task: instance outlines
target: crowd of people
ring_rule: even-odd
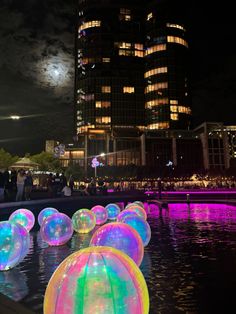
[[[33,180],[32,176],[31,171],[26,171],[22,169],[18,170],[19,171],[14,170],[10,171],[7,169],[4,171],[0,171],[0,201],[14,201],[30,200],[31,198],[31,194],[33,186]]]
[[[48,197],[52,198],[54,197],[63,196],[67,197],[71,196],[74,190],[74,180],[72,174],[70,177],[68,181],[67,180],[67,179],[63,172],[60,176],[57,172],[54,176],[51,172],[48,176],[47,181],[47,185]]]

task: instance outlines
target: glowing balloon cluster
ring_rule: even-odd
[[[100,205],[97,205],[95,206],[90,210],[95,214],[96,218],[96,223],[97,225],[101,225],[105,223],[107,221],[108,217],[108,213],[106,208]]]
[[[139,267],[143,259],[144,251],[143,243],[141,238],[135,229],[131,227],[127,224],[116,222],[106,224],[99,228],[93,235],[90,242],[90,246],[110,246],[120,250],[124,252],[134,260]]]
[[[53,214],[58,212],[58,210],[54,208],[50,207],[46,207],[48,208],[43,208],[45,209],[41,210],[38,216],[38,222],[40,226],[41,226],[43,222],[45,219]]]
[[[79,251],[69,256],[61,263],[52,276],[47,287],[44,299],[44,314],[51,314],[58,313],[62,314],[75,313],[118,314],[148,314],[149,310],[149,298],[148,291],[145,280],[141,272],[135,263],[125,254],[113,248],[104,246],[102,247],[90,247]]]
[[[0,222],[0,270],[7,270],[15,266],[22,261],[28,252],[30,240],[29,242],[29,234],[25,228],[19,224],[9,221]]]
[[[135,214],[134,215],[130,215],[125,217],[121,220],[122,222],[127,224],[134,228],[139,234],[143,242],[143,246],[147,246],[151,238],[151,229],[147,221],[140,217]]]
[[[120,207],[116,204],[111,203],[109,204],[105,207],[107,209],[108,215],[108,219],[111,220],[116,220],[117,217],[120,212]]]
[[[35,222],[35,218],[33,213],[30,210],[22,208],[15,211],[10,215],[9,220],[10,221],[17,223],[18,223],[24,227],[25,227],[27,231],[30,231],[33,227]]]
[[[40,231],[41,236],[43,240],[43,241],[47,242],[50,246],[55,246],[62,245],[69,241],[72,236],[73,232],[73,229],[71,219],[66,215],[62,213],[55,213],[50,216],[44,220],[41,226]]]
[[[96,218],[95,214],[91,211],[87,209],[80,209],[73,214],[72,218],[72,222],[73,228],[76,232],[81,233],[87,233],[94,229],[94,228],[96,224]]]

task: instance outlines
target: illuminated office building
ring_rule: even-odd
[[[190,102],[188,87],[188,69],[187,65],[188,49],[185,26],[172,12],[166,1],[121,0],[117,1],[109,0],[98,1],[92,0],[79,0],[77,13],[78,23],[76,38],[75,106],[75,128],[79,146],[84,152],[85,164],[91,164],[90,157],[105,153],[107,165],[126,165],[132,163],[139,165],[145,165],[146,161],[145,152],[145,139],[148,133],[157,131],[161,129],[188,129],[191,115]]]

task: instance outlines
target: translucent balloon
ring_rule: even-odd
[[[55,213],[44,220],[41,226],[40,231],[41,236],[43,240],[44,241],[48,243],[49,245],[54,246],[62,245],[69,241],[72,236],[73,232],[73,229],[71,219],[66,215],[62,213]]]
[[[108,213],[106,208],[100,205],[97,205],[95,206],[90,210],[95,214],[96,218],[96,223],[97,225],[101,225],[105,223],[107,221],[108,217]]]
[[[33,213],[30,210],[22,208],[15,211],[10,215],[9,220],[10,221],[21,224],[22,226],[26,228],[27,231],[30,231],[33,227],[35,222],[35,218]]]
[[[131,215],[124,217],[123,216],[122,222],[127,224],[134,228],[139,234],[143,242],[143,246],[147,246],[151,238],[151,229],[147,221],[146,221],[142,218],[136,214],[135,215]]]
[[[109,204],[105,207],[107,209],[108,215],[108,219],[111,220],[116,220],[117,217],[120,212],[120,207],[116,204],[111,203]]]
[[[135,212],[131,210],[127,209],[122,211],[121,211],[117,217],[117,222],[122,222],[122,220],[123,218],[131,215],[131,216],[136,215],[138,216],[139,215]]]
[[[28,251],[26,246],[26,242],[24,238],[24,233],[25,231],[29,237],[27,230],[23,230],[23,227],[16,223],[13,223],[9,221],[0,222],[0,271],[5,270],[12,268],[18,264],[24,258]]]
[[[142,273],[134,262],[127,255],[120,251],[110,247],[103,246],[101,247],[91,247],[83,249],[70,255],[61,263],[52,276],[47,287],[44,299],[44,314],[53,314],[57,313],[64,314],[78,313],[93,314],[149,314],[149,297],[146,283]]]
[[[136,204],[140,206],[144,209],[145,209],[144,203],[140,201],[135,201],[134,204]]]
[[[23,245],[22,246],[21,256],[20,261],[22,261],[27,254],[28,254],[30,246],[30,235],[28,231],[27,232],[26,228],[19,224],[17,224],[17,225],[19,229],[20,234],[22,238]]]
[[[39,214],[38,217],[38,222],[40,226],[41,226],[43,222],[45,219],[53,214],[58,212],[58,210],[54,208],[51,207],[47,207],[47,208],[42,209]]]
[[[125,208],[131,210],[135,212],[141,217],[146,220],[147,220],[147,215],[145,209],[144,209],[138,205],[133,203],[132,205],[131,205],[127,208]]]
[[[81,233],[87,233],[94,229],[94,228],[96,224],[96,218],[95,214],[91,211],[87,209],[80,209],[73,214],[72,218],[72,222],[73,228],[76,232]]]
[[[134,260],[138,266],[141,264],[143,258],[144,250],[143,243],[141,238],[135,229],[134,229],[127,224],[122,223],[118,222],[115,222],[104,225],[97,230],[93,235],[90,242],[90,246],[110,246],[120,250],[124,252]]]

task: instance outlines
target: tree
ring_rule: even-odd
[[[0,169],[6,169],[8,168],[20,158],[17,156],[13,156],[9,153],[4,150],[5,149],[0,149]]]
[[[39,164],[39,170],[44,171],[48,171],[61,172],[62,170],[62,168],[59,159],[55,157],[52,153],[47,153],[49,152],[42,151],[41,153],[31,156],[31,160]]]
[[[73,163],[69,163],[69,164],[66,170],[65,171],[65,176],[66,176],[68,180],[71,175],[72,175],[74,179],[74,180],[78,181],[82,179],[84,176],[84,171],[82,167],[77,164]]]

